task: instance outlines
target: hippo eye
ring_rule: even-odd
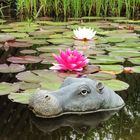
[[[88,94],[90,92],[85,89],[84,89],[79,93],[82,94],[84,96]]]
[[[100,82],[98,83],[97,83],[96,87],[98,92],[102,94],[102,89],[103,91],[104,85]]]

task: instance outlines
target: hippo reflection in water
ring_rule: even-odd
[[[76,131],[76,132],[81,133],[81,134],[86,133],[90,130],[99,126],[101,126],[98,124],[102,124],[105,120],[106,121],[112,117],[113,115],[117,113],[117,111],[104,111],[100,112],[97,112],[88,114],[80,115],[70,114],[72,115],[64,115],[60,117],[54,118],[48,118],[44,119],[40,118],[37,117],[32,114],[31,115],[31,120],[32,124],[36,126],[38,129],[45,133],[48,133],[56,131],[58,129],[64,128],[65,127],[69,127]]]
[[[64,81],[59,89],[55,91],[39,90],[35,93],[33,95],[30,100],[29,105],[29,106],[38,117],[49,118],[60,116],[64,114],[83,114],[96,112],[103,111],[118,110],[124,106],[124,102],[120,96],[116,94],[113,90],[104,85],[100,82],[95,80],[93,80],[86,78],[73,78],[69,77],[64,80]]]

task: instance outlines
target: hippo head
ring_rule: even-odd
[[[65,79],[63,83],[59,89],[55,91],[39,90],[35,93],[33,95],[30,100],[29,105],[33,110],[33,111],[37,116],[47,118],[56,117],[65,114],[82,114],[96,112],[102,111],[117,110],[123,107],[124,106],[124,102],[120,96],[116,94],[113,90],[104,85],[100,82],[95,80],[93,80],[86,78],[73,78],[69,77]]]

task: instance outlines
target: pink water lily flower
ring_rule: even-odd
[[[59,55],[53,54],[54,57],[58,63],[59,64],[52,64],[55,65],[50,68],[50,69],[57,70],[61,70],[76,71],[82,71],[85,66],[87,66],[89,60],[80,52],[79,52],[76,50],[67,49],[64,53],[64,51],[60,51],[60,54]]]

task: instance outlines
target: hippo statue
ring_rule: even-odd
[[[64,114],[83,114],[96,112],[105,111],[118,110],[123,107],[125,103],[124,102],[121,97],[108,87],[102,84],[101,82],[87,78],[75,78],[69,77],[64,80],[64,81],[59,89],[55,91],[39,90],[36,91],[32,96],[29,101],[29,106],[36,115],[36,116],[44,118],[51,118],[60,116]]]

